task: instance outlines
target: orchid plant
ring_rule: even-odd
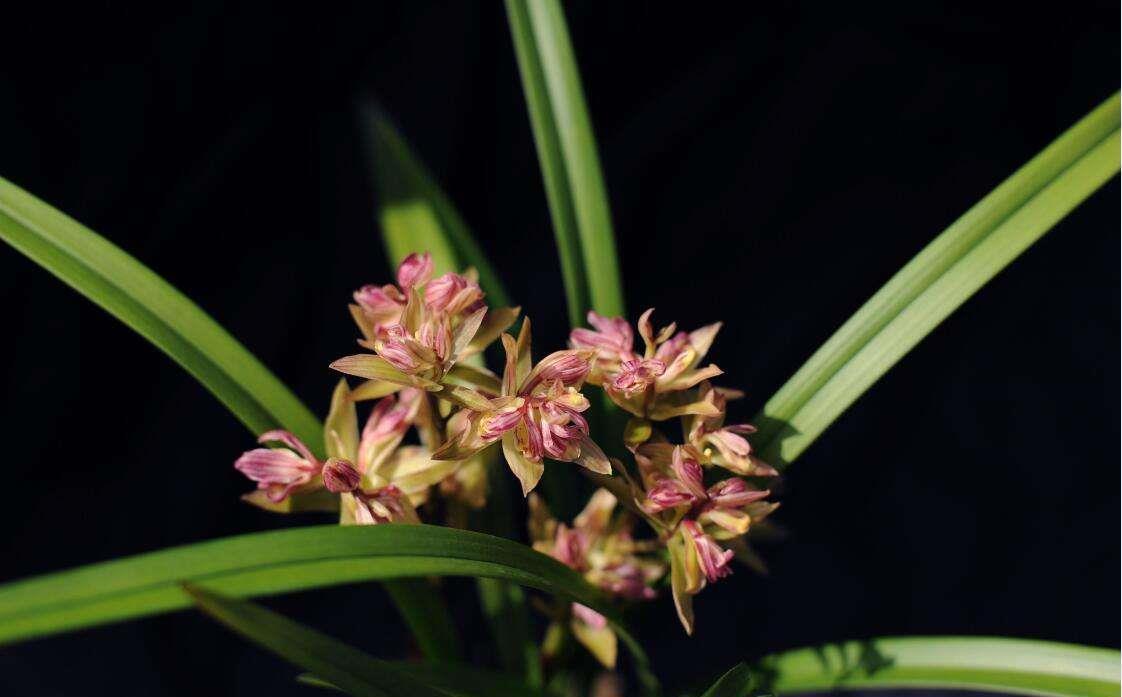
[[[380,215],[387,251],[397,262],[394,283],[358,287],[349,306],[361,350],[332,362],[336,378],[325,420],[321,422],[247,350],[183,295],[108,241],[8,182],[0,179],[0,237],[141,333],[192,373],[252,431],[259,444],[234,459],[234,468],[253,484],[242,500],[272,513],[329,513],[333,524],[258,533],[189,545],[0,585],[0,644],[192,606],[302,668],[301,681],[362,696],[656,694],[663,690],[621,608],[672,607],[686,635],[698,634],[692,603],[710,584],[727,583],[737,563],[759,566],[751,535],[773,524],[776,483],[790,464],[856,399],[969,296],[1119,170],[1119,98],[1110,97],[948,228],[874,295],[750,420],[729,414],[743,395],[710,360],[721,324],[682,331],[672,322],[656,329],[650,308],[633,325],[625,311],[608,204],[563,12],[557,0],[505,0],[556,235],[571,329],[567,345],[533,360],[530,319],[508,304],[497,274],[452,206],[383,115],[369,111],[379,180],[393,182],[398,196],[382,200]],[[785,693],[849,686],[904,687],[917,685],[1053,695],[1118,695],[1118,651],[1013,639],[919,637],[850,642],[753,658],[692,695],[745,695],[762,689]],[[397,605],[427,663],[378,660],[243,598],[364,580],[379,580]],[[474,576],[502,670],[467,665],[439,586],[402,580],[446,575]],[[592,494],[572,520],[556,519],[553,491],[570,492],[576,471],[590,479]],[[529,512],[524,529],[507,519],[515,480]],[[484,351],[504,357],[497,372],[488,369]],[[566,650],[572,639],[590,660]],[[543,592],[527,599],[522,586]]]

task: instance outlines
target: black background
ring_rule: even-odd
[[[325,364],[351,350],[354,334],[345,307],[351,289],[390,278],[376,231],[370,183],[358,144],[354,99],[367,89],[378,97],[454,200],[535,325],[538,352],[563,344],[564,301],[541,180],[501,3],[193,4],[169,9],[102,3],[41,8],[34,16],[8,14],[0,56],[0,174],[81,220],[141,259],[205,308],[322,414],[333,379]],[[1118,87],[1118,3],[1066,2],[1047,9],[910,4],[893,10],[771,4],[747,12],[725,5],[574,3],[566,8],[606,172],[631,316],[650,305],[687,327],[724,319],[713,358],[749,396],[733,415],[746,420],[848,315],[954,218]],[[845,414],[791,469],[779,518],[790,537],[765,551],[772,573],[764,579],[744,570],[697,598],[699,637],[686,640],[665,597],[635,621],[661,675],[679,685],[765,651],[837,639],[892,634],[997,634],[1119,646],[1118,182],[1117,177],[967,303]],[[237,503],[247,484],[229,464],[253,439],[210,395],[145,341],[6,246],[0,249],[0,289],[4,302],[0,403],[6,485],[0,512],[0,580],[223,535],[314,521],[276,518]],[[0,650],[0,693],[57,695],[304,694],[289,666],[190,612],[36,641]],[[402,657],[405,633],[376,585],[279,597],[267,604],[384,657]],[[464,627],[479,623],[467,582],[451,581],[454,610]]]

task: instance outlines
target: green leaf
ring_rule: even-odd
[[[319,455],[325,454],[322,427],[314,415],[273,375],[234,338],[192,302],[134,258],[84,226],[0,178],[0,237],[149,340],[192,374],[256,435],[280,426],[294,433]],[[423,625],[441,623],[431,599],[413,597],[413,606],[399,606],[423,646],[429,643],[424,637],[439,636],[441,629]]]
[[[476,580],[481,609],[495,638],[500,663],[505,670],[525,674],[530,685],[541,685],[540,654],[536,643],[531,639],[529,621],[524,591],[517,585],[500,580],[480,578]]]
[[[184,584],[184,592],[191,597],[198,608],[229,628],[299,667],[313,672],[348,694],[359,697],[446,697],[451,694],[467,696],[486,693],[451,692],[431,686],[424,676],[410,675],[398,669],[396,664],[376,659],[348,645],[248,601],[231,599],[192,584]]]
[[[488,303],[493,307],[508,306],[509,299],[496,272],[457,211],[387,116],[370,101],[360,102],[359,115],[369,164],[374,178],[379,205],[378,214],[388,257],[395,266],[409,253],[427,251],[433,254],[434,269],[439,273],[450,271],[461,272],[465,266],[473,266],[478,272],[480,285],[488,296]]]
[[[539,697],[546,694],[539,689],[530,686],[509,675],[474,668],[463,664],[431,662],[420,663],[400,661],[387,662],[396,670],[406,675],[425,681],[432,686],[458,696],[483,695],[498,697]],[[296,679],[301,683],[321,688],[338,690],[335,685],[312,674],[302,674]]]
[[[914,688],[919,687],[997,691],[1009,694],[1050,695],[1069,697],[1117,697],[1120,693],[1120,652],[1113,650],[1049,642],[1003,638],[955,637],[912,637],[908,638],[887,638],[832,644],[786,652],[767,657],[760,662],[759,670],[766,686],[781,695],[841,688]]]
[[[553,224],[567,296],[569,318],[571,326],[581,326],[588,308],[613,317],[624,314],[624,304],[610,211],[594,137],[563,12],[557,0],[506,0],[506,7]]]
[[[422,580],[388,579],[382,583],[412,632],[422,653],[430,660],[451,662],[463,659],[459,636],[439,589],[431,587]]]
[[[1116,93],[1037,155],[961,217],[918,254],[841,327],[768,402],[755,420],[760,429],[754,440],[762,458],[780,464],[792,462],[867,389],[953,311],[1119,170],[1119,97]]]
[[[588,606],[607,617],[633,653],[640,672],[647,669],[647,660],[600,591],[587,583],[579,574],[549,557],[512,541],[480,533],[428,525],[391,524],[372,526],[312,526],[236,536],[157,551],[0,585],[0,644],[180,609],[191,604],[180,583],[204,583],[208,589],[234,597],[261,596],[361,581],[448,575],[483,577],[510,581],[558,595]]]
[[[183,367],[220,400],[255,435],[280,426],[291,431],[321,455],[322,430],[317,418],[260,362],[198,306],[134,258],[99,235],[7,181],[0,178],[0,238],[145,337]]]
[[[733,667],[728,671],[701,696],[703,697],[746,697],[751,689],[754,681],[749,666],[742,662]]]

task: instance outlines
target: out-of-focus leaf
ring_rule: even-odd
[[[506,0],[506,7],[550,210],[567,294],[569,319],[572,326],[581,326],[588,308],[614,317],[624,314],[624,300],[609,206],[594,137],[562,8],[556,0]]]
[[[411,631],[422,653],[430,660],[451,662],[463,659],[459,636],[439,589],[431,587],[422,579],[387,579],[383,584]]]
[[[887,638],[831,644],[785,652],[767,657],[761,661],[757,671],[764,686],[780,695],[854,688],[930,688],[1001,692],[1005,694],[1050,695],[1061,697],[1118,697],[1120,691],[1120,653],[1116,650],[1021,639],[968,637],[907,637]]]
[[[826,342],[766,404],[755,420],[760,429],[753,440],[762,458],[780,465],[794,460],[861,395],[936,326],[1047,231],[1119,171],[1119,98],[1117,92],[1048,146],[951,225],[892,278]]]
[[[542,691],[516,679],[510,675],[483,670],[458,663],[425,662],[419,663],[400,661],[388,662],[398,672],[427,682],[428,684],[458,697],[468,697],[472,695],[486,695],[490,697],[541,697],[547,694]],[[316,687],[338,690],[332,683],[312,674],[305,673],[297,677],[298,682]]]
[[[439,273],[450,271],[459,272],[470,265],[478,272],[480,286],[488,296],[488,304],[494,307],[509,305],[508,297],[496,272],[457,211],[387,116],[367,99],[359,107],[360,126],[366,147],[367,158],[377,188],[378,214],[388,257],[394,265],[410,253],[428,251],[433,255],[434,269]]]
[[[184,589],[200,610],[231,629],[301,668],[312,672],[348,694],[358,697],[447,697],[454,694],[469,697],[488,694],[463,690],[454,693],[433,686],[425,676],[409,674],[398,669],[396,664],[376,659],[348,645],[248,601],[229,598],[194,585],[185,584]]]
[[[728,671],[701,696],[704,697],[747,697],[750,693],[754,681],[751,671],[748,665],[744,663],[739,663]]]
[[[189,299],[133,257],[88,228],[7,181],[0,178],[0,238],[139,333],[183,367],[223,403],[255,435],[280,427],[291,431],[321,455],[321,424],[294,394],[232,336]]]

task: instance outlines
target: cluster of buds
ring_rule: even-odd
[[[778,476],[775,469],[755,456],[745,436],[755,431],[749,424],[725,425],[727,401],[743,396],[739,391],[714,386],[709,380],[723,373],[715,364],[701,365],[721,326],[718,322],[690,332],[678,331],[674,323],[655,331],[651,322],[652,308],[642,314],[636,326],[644,347],[641,354],[635,350],[634,334],[626,320],[589,313],[588,320],[593,329],[575,328],[570,334],[571,347],[597,351],[590,382],[601,386],[613,402],[632,415],[623,437],[639,468],[639,478],[632,477],[622,465],[618,469],[627,481],[616,489],[636,506],[666,546],[670,560],[672,592],[680,620],[688,634],[694,630],[692,598],[706,586],[732,573],[729,564],[739,551],[748,552],[744,538],[752,524],[763,520],[779,505],[765,500],[771,492],[732,474],[760,478]],[[652,424],[677,417],[682,421],[684,443],[674,444]]]
[[[642,354],[635,353],[632,329],[623,318],[607,318],[589,311],[588,320],[596,330],[581,328],[571,331],[570,344],[573,348],[595,350],[596,356],[590,382],[602,387],[616,405],[638,418],[659,421],[685,415],[718,416],[720,407],[703,399],[689,399],[691,389],[709,378],[721,375],[722,371],[714,364],[699,367],[720,328],[720,322],[690,332],[678,331],[674,322],[655,333],[650,319],[654,309],[648,309],[640,318],[637,328],[645,346]]]
[[[364,381],[353,387],[344,379],[335,387],[324,429],[322,455],[287,431],[273,430],[260,436],[263,447],[245,452],[234,466],[258,486],[243,499],[270,511],[336,511],[342,524],[416,523],[439,508],[453,525],[487,501],[487,462],[500,450],[526,497],[537,486],[548,460],[578,465],[592,472],[602,486],[570,525],[554,520],[541,498],[530,496],[530,535],[535,548],[569,567],[609,595],[626,600],[649,600],[657,595],[653,586],[667,575],[679,617],[688,634],[693,632],[692,596],[730,573],[730,560],[747,550],[745,534],[777,507],[759,481],[778,472],[754,455],[746,437],[755,430],[748,424],[725,424],[727,404],[742,394],[710,383],[723,371],[703,362],[720,328],[719,322],[685,333],[672,324],[655,331],[648,309],[636,324],[642,347],[636,351],[635,333],[625,320],[588,313],[590,328],[573,329],[567,348],[533,362],[529,319],[524,319],[516,338],[506,330],[518,319],[519,308],[489,308],[472,271],[435,276],[429,254],[412,254],[399,265],[395,284],[361,287],[349,308],[367,352],[338,359],[330,367]],[[623,442],[634,458],[637,474],[607,456],[590,435],[585,384],[598,386],[630,416]],[[616,637],[604,616],[575,603],[554,611],[551,634],[568,630],[607,667],[615,663]],[[485,369],[480,352],[501,339],[506,361],[499,375]],[[674,443],[655,425],[672,420],[682,422],[681,443]],[[638,519],[652,528],[647,537],[631,535]],[[360,430],[358,407],[373,403]],[[437,495],[443,505],[427,505]]]
[[[417,522],[416,507],[426,502],[434,489],[454,504],[477,508],[486,504],[486,462],[494,453],[490,446],[500,441],[508,464],[527,495],[542,477],[545,459],[576,463],[602,474],[612,470],[602,450],[592,441],[583,412],[590,406],[580,390],[590,372],[594,351],[561,350],[532,365],[529,320],[524,321],[517,340],[504,332],[519,316],[519,308],[489,308],[473,273],[446,273],[435,278],[430,254],[409,254],[398,267],[396,284],[364,286],[354,293],[350,311],[361,335],[358,344],[371,352],[337,359],[330,367],[365,380],[352,389],[344,380],[335,389],[324,433],[326,459],[318,459],[310,449],[286,431],[264,433],[262,441],[281,443],[284,448],[252,450],[240,457],[235,466],[259,485],[245,499],[274,511],[339,510],[342,523]],[[483,368],[478,354],[501,336],[508,360],[501,378]],[[356,404],[377,399],[364,428],[359,433]],[[401,444],[410,427],[417,431],[419,444]]]
[[[655,540],[636,540],[631,536],[635,518],[625,511],[616,512],[617,500],[607,489],[597,489],[584,509],[569,526],[554,519],[546,505],[536,494],[529,498],[530,511],[529,530],[533,547],[582,574],[587,581],[614,597],[630,600],[651,600],[657,595],[651,585],[665,575],[666,565],[662,558],[654,553],[660,544]],[[579,603],[572,603],[567,614],[569,627],[575,637],[606,667],[614,668],[617,650],[617,637],[604,616]],[[556,629],[564,619],[563,614],[546,635],[556,634]]]

